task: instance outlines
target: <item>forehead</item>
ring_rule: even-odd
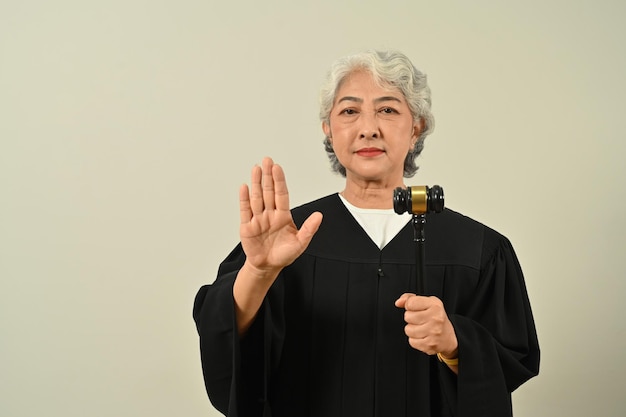
[[[347,75],[339,84],[336,91],[334,103],[337,103],[343,96],[352,96],[367,99],[372,99],[384,96],[394,97],[405,103],[404,96],[400,89],[388,83],[378,81],[369,71],[363,70],[356,70]]]

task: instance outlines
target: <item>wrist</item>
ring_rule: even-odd
[[[261,281],[272,280],[276,278],[280,272],[282,268],[264,268],[256,266],[246,260],[242,266],[241,270],[249,277],[253,279]]]

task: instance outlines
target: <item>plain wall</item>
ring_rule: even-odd
[[[622,306],[625,292],[624,121],[626,89],[626,3],[619,1],[338,1],[140,1],[1,1],[0,12],[0,416],[215,416],[202,385],[197,336],[190,312],[197,288],[214,280],[217,266],[238,241],[238,185],[248,181],[250,168],[268,154],[285,168],[293,206],[342,189],[343,180],[329,171],[318,117],[318,89],[333,59],[367,48],[401,49],[429,76],[436,126],[419,161],[420,172],[406,184],[443,185],[447,206],[480,220],[511,238],[524,270],[542,347],[541,373],[512,395],[517,417],[566,416],[621,416],[626,414],[626,336]]]

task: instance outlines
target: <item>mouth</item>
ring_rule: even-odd
[[[375,157],[380,155],[384,153],[383,149],[370,147],[371,148],[363,148],[356,151],[356,154],[360,156],[367,157]]]

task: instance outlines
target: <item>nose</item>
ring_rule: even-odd
[[[379,129],[378,120],[375,112],[362,112],[360,119],[361,123],[359,127],[359,139],[369,139],[380,138],[380,133]]]

